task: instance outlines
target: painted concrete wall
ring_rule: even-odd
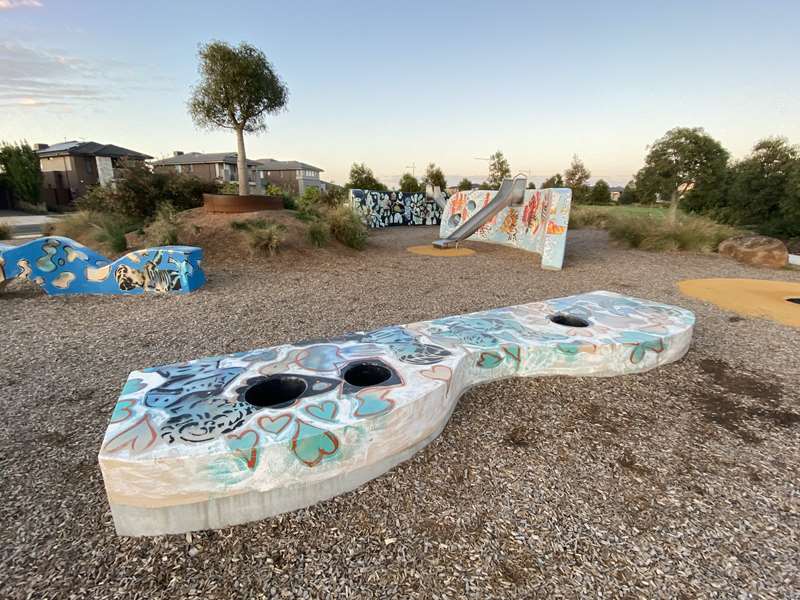
[[[361,216],[363,221],[371,228],[379,228],[396,225],[436,225],[440,223],[441,215],[441,209],[433,199],[427,198],[425,193],[386,192],[353,189],[350,192],[350,204]]]
[[[69,238],[50,236],[37,239],[18,246],[0,245],[0,283],[16,278],[33,281],[47,293],[53,295],[76,294],[139,294],[153,292],[189,292],[199,288],[205,283],[205,276],[201,267],[202,252],[200,248],[185,246],[166,246],[133,251],[114,261],[107,258]]]
[[[542,258],[542,268],[554,270],[562,269],[571,200],[571,190],[567,188],[526,190],[523,205],[509,207],[499,212],[468,239],[512,246],[539,254]],[[442,215],[439,237],[445,238],[484,206],[489,203],[496,193],[495,191],[476,190],[457,193],[450,197]]]
[[[115,407],[98,456],[118,533],[129,535],[153,535],[227,526],[306,506],[354,488],[413,455],[441,432],[462,393],[473,385],[503,378],[555,375],[608,376],[646,371],[681,358],[690,345],[695,315],[681,308],[604,292],[592,293],[305,342],[132,371]],[[278,380],[290,380],[299,386],[293,400],[278,407],[256,406],[247,400],[251,389]],[[385,367],[385,379],[373,385],[355,384],[347,374],[365,364]],[[585,327],[557,324],[550,317],[567,314],[585,320]]]

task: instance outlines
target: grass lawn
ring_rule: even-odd
[[[616,215],[647,216],[652,216],[663,217],[667,212],[668,207],[665,205],[652,206],[636,205],[610,205],[606,206],[580,205],[582,207],[590,208],[597,211]]]

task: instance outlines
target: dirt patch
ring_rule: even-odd
[[[721,394],[712,392],[713,393],[698,394],[693,397],[702,408],[703,416],[706,421],[720,426],[739,437],[747,443],[758,443],[762,440],[748,426],[752,427],[760,424],[784,427],[792,427],[800,423],[800,414],[787,410],[745,405]]]
[[[769,381],[743,371],[736,371],[726,362],[721,360],[707,358],[699,361],[698,364],[703,372],[711,377],[715,385],[720,387],[728,393],[745,395],[758,400],[766,400],[774,404],[780,401],[783,389],[780,383]]]

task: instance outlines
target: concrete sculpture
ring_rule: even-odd
[[[428,198],[425,193],[386,192],[351,189],[349,199],[351,205],[361,217],[367,226],[371,228],[379,228],[397,225],[436,225],[440,223],[442,209],[433,197]]]
[[[680,308],[605,292],[593,293],[352,334],[132,371],[115,407],[98,457],[117,531],[124,535],[153,535],[227,526],[302,508],[353,489],[407,459],[440,434],[462,393],[471,386],[504,378],[552,375],[608,376],[645,371],[681,358],[690,345],[695,315]]]
[[[558,270],[562,268],[571,201],[571,190],[567,188],[519,191],[521,203],[513,203],[513,181],[508,179],[499,192],[478,190],[466,192],[459,192],[451,196],[443,212],[440,227],[440,240],[433,244],[446,247],[447,242],[458,242],[464,239],[508,245],[540,254],[542,269]],[[509,202],[496,202],[505,199]],[[509,196],[501,197],[504,192]]]
[[[202,250],[196,247],[182,246],[166,246],[133,251],[113,261],[69,238],[49,236],[37,239],[18,246],[0,244],[0,283],[16,278],[33,281],[49,295],[80,294],[140,294],[150,292],[190,292],[202,286],[206,280],[201,266]]]

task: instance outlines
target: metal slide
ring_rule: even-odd
[[[433,242],[433,246],[437,248],[445,248],[454,247],[477,231],[482,225],[503,209],[514,204],[518,204],[523,201],[527,180],[522,176],[518,176],[512,179],[505,179],[493,199],[470,218],[461,225],[447,237]]]

